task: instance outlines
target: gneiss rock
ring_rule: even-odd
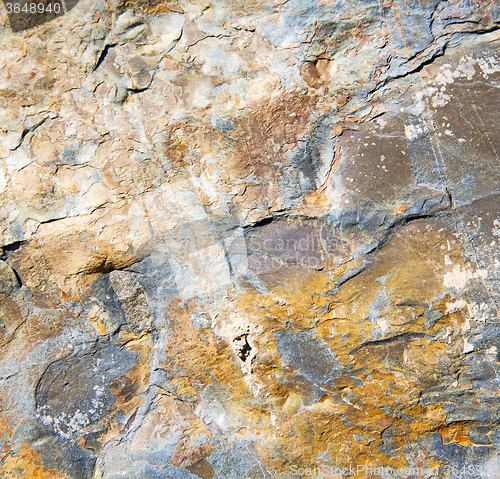
[[[499,7],[493,2],[464,1],[264,2],[142,1],[101,3],[82,0],[68,4],[64,15],[20,29],[10,24],[6,9],[0,9],[0,248],[0,477],[89,479],[213,478],[238,479],[309,477],[369,477],[390,470],[400,477],[494,477],[498,468],[499,271],[500,261]]]

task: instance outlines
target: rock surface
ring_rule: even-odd
[[[0,241],[0,477],[8,478],[136,479],[342,477],[498,477],[500,432],[500,282],[500,5],[488,0],[269,1],[170,0],[80,1],[67,14],[23,32],[9,27],[6,9],[0,9]]]

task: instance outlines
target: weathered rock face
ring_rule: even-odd
[[[0,262],[0,476],[7,478],[150,478],[429,477],[497,477],[500,412],[500,283],[500,5],[486,0],[266,2],[179,1],[97,2],[82,0],[66,14],[35,28],[13,33],[5,11],[0,9],[0,184],[2,256]]]

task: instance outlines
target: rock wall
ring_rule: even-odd
[[[500,336],[499,302],[500,284],[500,4],[486,0],[293,0],[260,2],[252,0],[82,0],[66,14],[41,25],[15,32],[3,5],[0,11],[0,222],[0,474],[2,478],[213,479],[416,477],[498,477]]]

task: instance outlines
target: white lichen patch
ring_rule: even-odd
[[[500,218],[496,218],[493,222],[492,234],[495,236],[500,237]]]
[[[440,72],[436,77],[436,81],[438,84],[445,85],[452,83],[454,83],[455,79],[454,76],[454,72],[453,72],[449,69],[450,65],[445,65],[442,67],[449,67]]]
[[[500,71],[500,64],[496,58],[492,56],[480,58],[476,61],[481,70],[482,74],[484,78],[488,78],[490,74],[492,74]]]
[[[443,107],[448,103],[450,99],[449,95],[445,93],[440,91],[435,94],[431,99],[431,103],[433,107],[437,108],[438,107]]]
[[[461,57],[458,67],[454,73],[457,77],[461,76],[467,78],[467,80],[471,80],[476,72],[475,65],[475,59],[468,55]]]
[[[444,107],[450,100],[450,95],[446,88],[458,79],[465,79],[470,81],[475,75],[479,73],[487,80],[491,74],[500,72],[500,63],[496,57],[490,56],[475,58],[469,55],[463,55],[455,69],[451,64],[445,64],[441,66],[441,70],[432,80],[425,89],[416,93],[414,105],[409,109],[413,114],[418,115],[424,111],[425,107],[424,98],[427,97],[434,108]],[[405,134],[410,139],[415,139],[408,136],[411,132],[407,133],[407,130],[405,126]],[[451,129],[444,133],[451,136]]]
[[[456,265],[451,272],[445,272],[443,282],[445,287],[450,288],[458,289],[459,290],[464,288],[467,284],[469,280],[473,279],[486,278],[488,270],[484,269],[480,269],[476,271],[473,271],[469,269],[462,269],[460,265]]]
[[[423,128],[419,125],[415,125],[411,124],[409,125],[405,125],[405,136],[411,141],[416,139],[425,132],[424,131]]]

